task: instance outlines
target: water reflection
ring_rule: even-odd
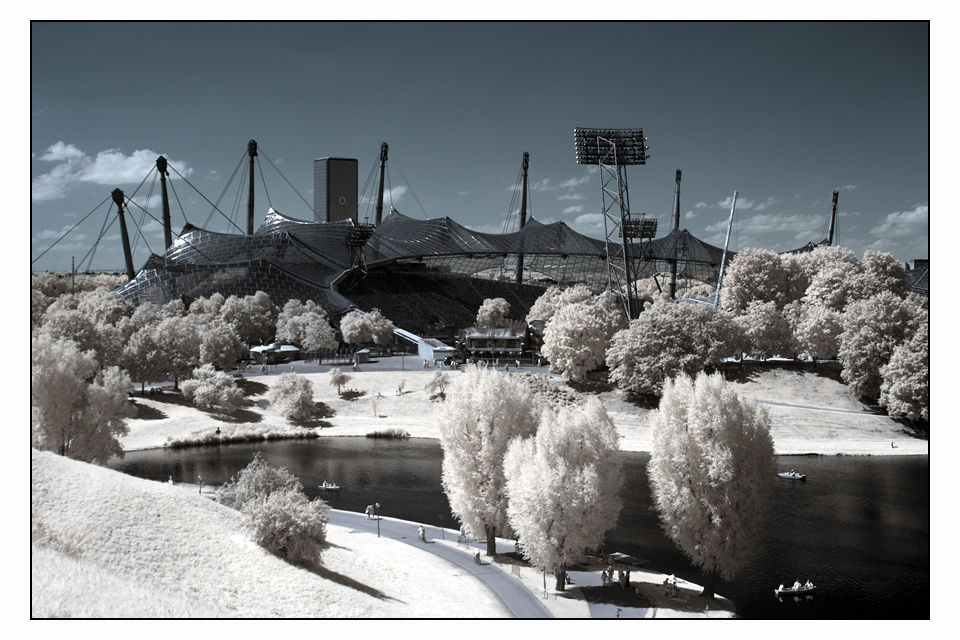
[[[754,618],[929,618],[929,468],[927,455],[886,458],[858,457],[783,457],[781,468],[795,468],[808,475],[805,483],[776,479],[766,533],[750,566],[733,582],[719,582],[716,590],[736,602],[740,616]],[[286,467],[300,478],[308,495],[325,499],[332,507],[362,512],[367,505],[379,501],[381,514],[436,525],[457,527],[440,484],[442,452],[438,442],[430,439],[382,440],[363,438],[326,438],[313,441],[291,441],[134,452],[108,465],[125,473],[160,481],[196,482],[198,474],[209,484],[224,483],[252,460],[258,450],[271,465]],[[649,568],[702,584],[702,576],[662,533],[653,506],[646,475],[647,453],[624,453],[623,511],[617,526],[608,533],[605,547],[649,560]],[[779,602],[773,591],[778,584],[809,580],[819,587],[813,599]],[[340,492],[323,492],[317,488],[324,480],[342,485]]]

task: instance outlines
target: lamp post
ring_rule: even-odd
[[[202,476],[198,475],[198,485],[199,487],[198,491],[201,495],[202,493]]]
[[[380,524],[379,520],[380,520],[378,511],[379,507],[380,506],[378,502],[374,504],[376,509],[375,512],[376,519],[377,521],[378,537],[380,537]]]

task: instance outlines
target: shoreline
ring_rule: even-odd
[[[361,365],[360,372],[353,372],[342,396],[329,383],[328,371],[335,366],[299,362],[274,367],[269,373],[246,374],[242,379],[248,405],[228,415],[195,407],[165,385],[160,395],[134,393],[130,398],[139,415],[127,421],[130,432],[119,440],[125,452],[164,448],[179,440],[178,446],[196,446],[283,439],[341,437],[363,437],[378,430],[399,429],[411,437],[439,440],[440,433],[434,417],[440,402],[425,390],[426,383],[439,371],[453,378],[459,373],[448,368],[400,369],[395,358],[385,358]],[[793,369],[755,366],[733,383],[738,393],[761,404],[769,415],[776,456],[854,456],[929,455],[929,439],[911,433],[901,423],[862,404],[825,367]],[[652,416],[655,410],[626,392],[595,381],[570,385],[544,367],[523,367],[518,373],[542,374],[548,384],[545,392],[553,397],[574,394],[598,397],[618,429],[621,451],[651,452],[653,441]],[[294,371],[314,384],[314,401],[324,416],[308,423],[291,423],[274,411],[266,398],[270,388],[286,371]]]

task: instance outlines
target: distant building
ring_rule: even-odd
[[[929,295],[929,259],[914,259],[912,267],[908,262],[904,265],[906,274],[908,278],[911,291],[915,291],[924,294]]]
[[[314,222],[334,222],[350,219],[357,223],[358,181],[358,163],[356,159],[340,158],[322,158],[314,160]]]
[[[463,332],[462,344],[465,351],[473,358],[489,359],[493,358],[518,359],[525,350],[527,345],[527,323],[522,321],[503,320],[502,326],[485,328],[470,327]]]

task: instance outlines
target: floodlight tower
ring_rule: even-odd
[[[575,145],[578,164],[598,165],[600,174],[603,212],[606,237],[606,256],[609,288],[620,300],[629,322],[634,316],[631,306],[631,296],[634,279],[630,253],[633,238],[655,233],[656,226],[651,227],[643,217],[637,221],[631,221],[625,167],[629,165],[644,165],[648,156],[642,129],[599,129],[575,128]],[[620,256],[616,255],[617,238],[619,238]]]

